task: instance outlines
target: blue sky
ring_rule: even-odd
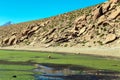
[[[0,25],[3,24],[8,21],[12,21],[13,23],[17,23],[22,22],[34,20],[48,17],[53,16],[67,12],[82,8],[93,5],[103,2],[107,1],[105,0],[0,0]]]

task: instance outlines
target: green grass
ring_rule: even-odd
[[[29,65],[17,65],[13,64],[15,65],[12,65],[8,64],[10,65],[4,64],[0,64],[0,69],[5,69],[18,70],[30,70],[34,68],[33,66]]]
[[[59,54],[51,53],[35,52],[19,51],[10,51],[0,50],[0,80],[33,80],[34,79],[33,76],[30,76],[34,73],[33,72],[29,72],[34,68],[36,68],[32,65],[28,65],[22,64],[20,63],[28,63],[28,61],[30,61],[36,63],[45,63],[62,64],[70,64],[83,66],[92,68],[97,69],[103,69],[107,70],[120,71],[120,60],[118,59],[114,60],[114,59],[103,58],[94,56],[83,55],[73,54]],[[14,79],[12,78],[12,74],[13,76],[14,74],[18,75],[18,77]],[[52,57],[52,59],[50,59],[49,60],[48,55],[51,55]],[[2,60],[6,61],[8,63],[3,63]],[[9,71],[2,71],[4,70],[11,70]],[[6,76],[7,74],[7,78]],[[10,78],[12,79],[9,79]]]
[[[12,65],[8,64],[10,65],[4,64],[0,64],[0,80],[34,80],[34,77],[32,75],[34,74],[30,71],[34,68],[33,66],[23,65]],[[16,78],[13,77],[15,74]]]
[[[104,69],[113,70],[120,71],[120,61],[119,59],[117,60],[103,58],[92,56],[81,55],[69,54],[61,54],[49,53],[35,52],[19,51],[8,51],[0,50],[0,60],[4,60],[14,62],[23,62],[30,61],[38,63],[48,63],[63,64],[71,64],[84,66],[93,68],[98,69]],[[51,55],[53,59],[49,59],[48,56],[49,55]]]

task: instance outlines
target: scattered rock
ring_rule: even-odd
[[[69,41],[68,38],[60,38],[54,41],[58,43],[68,42]]]
[[[111,3],[112,2],[108,2],[104,4],[103,4],[102,8],[103,6],[103,13],[105,13],[109,10]]]
[[[13,31],[12,36],[17,34],[18,33],[14,32]]]
[[[9,38],[5,38],[2,42],[3,45],[7,44],[9,42]]]
[[[36,27],[33,27],[31,31],[35,31],[39,29],[41,27],[37,26],[34,26]]]
[[[47,39],[45,42],[45,44],[49,43],[54,40],[52,39],[54,38],[49,38],[51,39]]]
[[[21,43],[20,45],[41,45],[46,45],[55,46],[59,45],[60,46],[64,46],[64,42],[67,42],[68,46],[72,45],[73,46],[83,46],[80,44],[84,44],[85,47],[86,45],[93,46],[97,46],[97,40],[101,44],[100,40],[101,41],[106,44],[109,43],[120,37],[119,31],[120,19],[120,7],[118,3],[120,0],[110,0],[110,2],[106,2],[102,4],[100,4],[96,7],[91,7],[86,10],[87,9],[82,9],[81,12],[77,11],[72,13],[73,12],[66,14],[60,15],[57,17],[52,17],[52,18],[33,22],[31,23],[25,23],[15,26],[17,25],[13,25],[9,27],[6,27],[2,32],[2,28],[0,28],[0,46],[8,46],[16,44]],[[81,13],[86,13],[81,16],[80,17]],[[37,37],[37,38],[35,41],[34,38]],[[87,40],[87,44],[85,44],[86,42]],[[105,37],[106,35],[106,39]],[[50,46],[46,46],[48,47]],[[16,28],[18,29],[15,29]],[[23,44],[22,43],[23,41]],[[27,44],[24,44],[25,43]]]
[[[22,36],[23,36],[27,35],[30,30],[28,29],[22,31]]]
[[[103,15],[103,11],[101,6],[100,8],[97,8],[93,13],[93,20],[95,20],[99,18],[99,17]]]
[[[20,41],[22,41],[28,38],[27,34],[26,36],[22,36],[20,39]]]
[[[77,18],[76,17],[75,24],[76,24],[80,21],[86,20],[86,15],[82,15],[84,16],[81,16]]]
[[[82,27],[84,28],[80,29],[79,35],[83,34],[86,30],[86,27]]]
[[[50,35],[57,29],[55,28],[53,29],[52,30],[47,33],[49,34],[45,34],[47,35],[45,36]]]
[[[112,12],[111,13],[108,18],[108,20],[110,20],[114,19],[119,16],[120,16],[120,7],[117,7],[117,10]]]
[[[115,38],[117,38],[115,34],[108,34],[106,37],[104,44],[105,43],[106,44],[111,42],[115,40],[117,39]]]
[[[16,36],[12,36],[9,40],[10,41],[6,44],[10,45],[17,44],[17,41]]]
[[[107,20],[107,19],[105,15],[103,15],[98,19],[97,24],[98,25],[99,25],[105,21]]]
[[[120,0],[110,0],[111,1],[109,2],[116,3],[120,2]]]

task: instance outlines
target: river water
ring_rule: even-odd
[[[101,70],[95,70],[81,67],[68,65],[44,65],[36,64],[35,66],[37,67],[33,70],[35,74],[34,73],[35,79],[36,80],[120,80],[120,73],[116,72]]]

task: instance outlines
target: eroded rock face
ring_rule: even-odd
[[[27,40],[29,43],[29,45],[35,45],[37,44],[42,45],[40,44],[47,45],[55,45],[58,43],[61,45],[67,44],[71,45],[75,44],[76,46],[77,44],[84,45],[85,47],[86,43],[90,45],[91,47],[91,44],[95,46],[96,46],[98,40],[99,43],[103,42],[105,46],[105,44],[110,43],[120,38],[116,38],[120,36],[119,32],[120,20],[120,6],[117,4],[120,0],[111,0],[111,2],[107,2],[99,5],[98,6],[93,8],[90,10],[84,12],[84,9],[82,13],[83,13],[83,15],[79,14],[81,12],[70,13],[70,15],[66,14],[60,15],[57,17],[50,18],[50,20],[48,19],[46,19],[42,21],[37,21],[29,24],[29,23],[26,24],[27,26],[19,31],[18,32],[15,30],[10,32],[8,31],[9,36],[3,35],[3,37],[0,37],[1,41],[0,41],[3,46],[8,46],[17,44],[21,43],[25,44]],[[34,40],[34,37],[36,37],[36,40]],[[11,29],[12,31],[12,28],[8,29],[10,30]],[[23,26],[25,25],[20,25]],[[16,33],[11,33],[14,32]],[[6,31],[5,29],[4,31]],[[1,34],[1,30],[0,32]]]

